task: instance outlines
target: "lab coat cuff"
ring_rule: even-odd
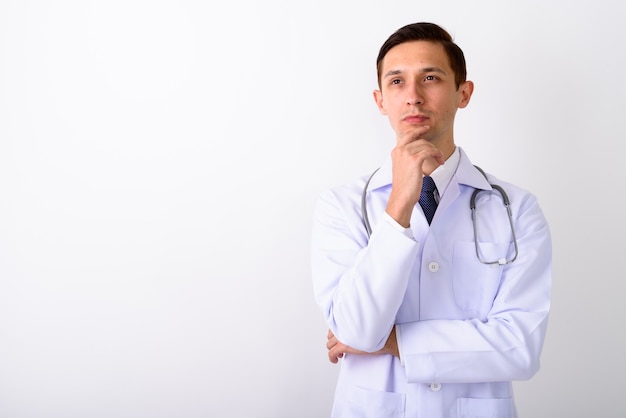
[[[401,225],[394,219],[385,211],[384,213],[383,211],[383,219],[391,225],[397,230],[402,233],[407,237],[415,241],[411,228],[406,228]]]
[[[420,341],[415,341],[407,327],[411,328],[411,323],[407,324],[400,324],[396,325],[396,335],[401,364],[404,366],[409,382],[413,382],[418,380],[422,380],[426,382],[434,382],[436,375],[435,361],[429,352],[415,352],[415,348],[420,346],[423,347],[426,342],[423,338],[427,336],[421,332]]]

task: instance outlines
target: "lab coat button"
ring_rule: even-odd
[[[434,273],[438,271],[439,269],[439,264],[436,262],[430,262],[428,266],[430,272]]]
[[[431,391],[436,392],[440,391],[441,389],[441,384],[437,383],[432,383],[428,386],[430,386]]]

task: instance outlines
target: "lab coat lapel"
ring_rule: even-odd
[[[474,189],[481,189],[490,190],[491,187],[483,175],[476,169],[463,150],[460,148],[460,157],[459,164],[455,173],[452,177],[447,187],[440,196],[440,201],[435,216],[435,220],[437,217],[437,212],[444,212],[461,194],[462,187],[468,186]]]

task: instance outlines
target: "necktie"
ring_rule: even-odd
[[[435,184],[433,180],[430,176],[424,176],[423,179],[422,189],[419,201],[428,222],[430,224],[434,215],[435,211],[437,207],[437,203],[434,196],[434,191],[436,188]]]

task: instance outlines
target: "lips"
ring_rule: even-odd
[[[416,115],[408,115],[403,118],[403,121],[410,123],[422,123],[428,120],[428,117],[424,115],[418,114],[414,114]]]

